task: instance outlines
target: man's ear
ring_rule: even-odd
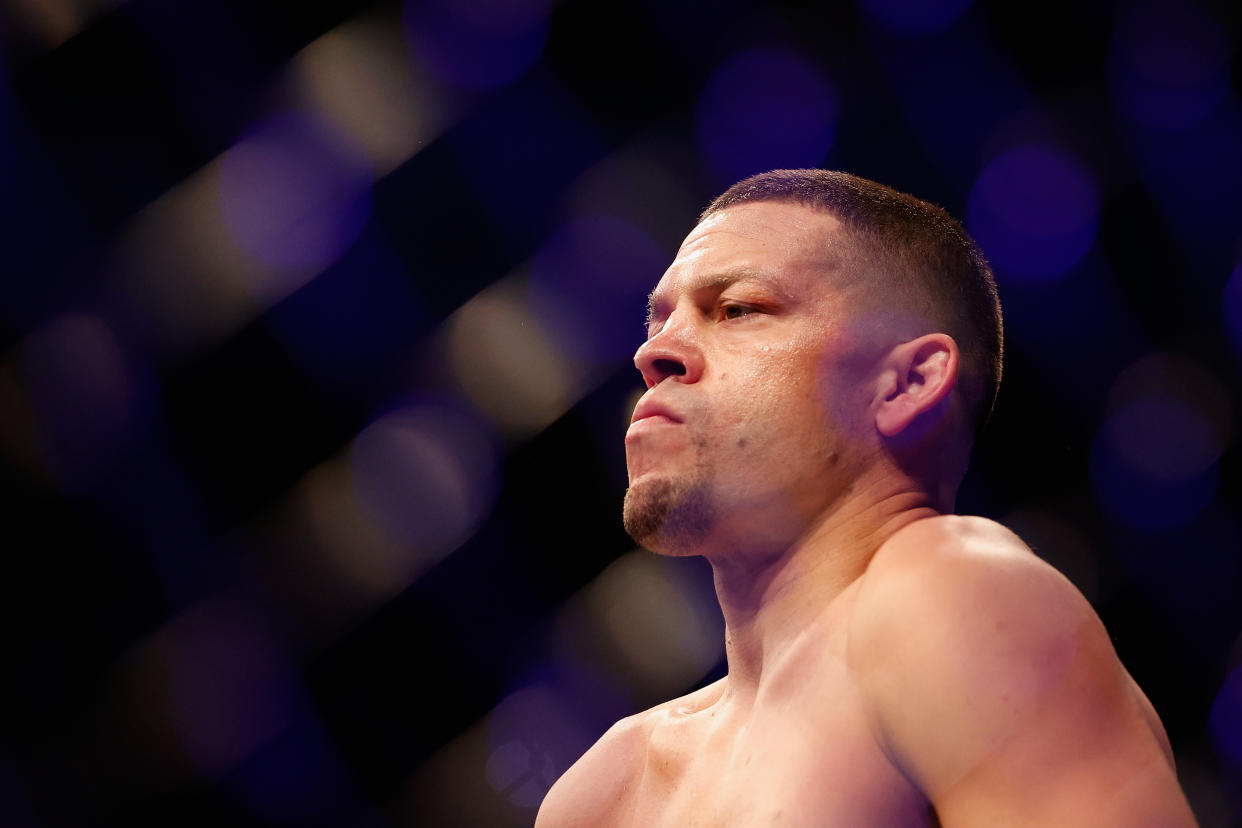
[[[925,335],[899,345],[892,349],[884,360],[880,374],[881,380],[875,413],[876,428],[885,437],[894,437],[905,431],[916,419],[947,401],[957,382],[960,358],[960,351],[953,338],[941,332]]]

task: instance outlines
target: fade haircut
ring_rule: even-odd
[[[936,329],[912,333],[945,332],[954,338],[961,353],[961,389],[972,415],[974,429],[977,433],[991,416],[1001,378],[1003,346],[1003,326],[998,293],[992,272],[982,252],[957,221],[938,206],[864,178],[835,170],[774,170],[739,181],[714,200],[700,215],[699,222],[718,212],[739,204],[762,201],[793,203],[829,213],[845,226],[854,277],[864,280],[863,291],[905,316],[916,313]]]

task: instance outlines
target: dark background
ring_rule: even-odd
[[[529,825],[545,789],[613,720],[720,675],[720,624],[702,566],[636,554],[620,527],[624,431],[640,381],[628,358],[641,339],[644,300],[705,202],[743,175],[774,167],[819,166],[852,171],[932,200],[962,218],[995,263],[1008,334],[1004,388],[959,500],[959,509],[1006,521],[1080,587],[1105,621],[1120,657],[1164,717],[1188,796],[1204,826],[1242,825],[1242,713],[1239,467],[1237,404],[1242,353],[1242,134],[1239,9],[1235,3],[840,3],[475,0],[406,3],[117,0],[6,0],[0,4],[0,472],[3,476],[0,818],[4,825]]]

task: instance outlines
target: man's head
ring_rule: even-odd
[[[942,494],[955,488],[969,448],[970,421],[987,417],[1000,371],[1000,320],[995,288],[986,264],[959,225],[936,207],[851,175],[812,170],[772,172],[737,184],[709,206],[652,295],[649,337],[634,358],[648,386],[626,439],[630,478],[625,514],[627,528],[636,539],[663,552],[695,552],[711,544],[786,545],[841,502],[879,458],[897,458],[921,484]]]

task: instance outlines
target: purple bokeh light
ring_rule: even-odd
[[[817,64],[789,50],[759,49],[740,52],[725,60],[710,77],[697,103],[698,139],[712,167],[724,183],[731,184],[750,175],[772,169],[821,166],[834,141],[837,116],[837,95]]]
[[[629,359],[645,335],[643,328],[646,297],[670,262],[670,256],[645,232],[627,220],[607,215],[588,215],[574,219],[554,234],[537,254],[531,266],[530,306],[574,360],[586,365],[603,366]]]
[[[996,156],[980,171],[969,196],[966,213],[968,229],[992,261],[1000,278],[1043,281],[1058,277],[1076,265],[1094,245],[1098,224],[1099,196],[1090,172],[1071,153],[1048,145],[1030,144],[1016,146]]]
[[[548,3],[544,0],[409,0],[405,5],[405,25],[413,52],[441,79],[456,86],[477,90],[495,89],[510,84],[524,73],[539,57],[546,43]]]
[[[436,559],[452,551],[472,533],[491,510],[498,492],[497,440],[478,416],[466,406],[439,399],[416,402],[385,414],[357,435],[349,454],[354,487],[363,504],[393,536],[419,558]]]
[[[956,22],[972,4],[972,0],[861,0],[860,7],[864,14],[875,24],[896,33],[906,35],[927,35],[944,30]]]
[[[1121,112],[1132,121],[1144,126],[1171,131],[1182,131],[1199,125],[1229,92],[1229,45],[1219,26],[1193,5],[1158,0],[1140,5],[1117,26],[1111,56],[1111,82],[1113,96]]]
[[[220,176],[220,206],[228,229],[243,249],[259,261],[274,267],[318,271],[336,261],[359,235],[370,215],[373,170],[364,154],[335,129],[311,114],[288,110],[264,121],[224,155]]]

